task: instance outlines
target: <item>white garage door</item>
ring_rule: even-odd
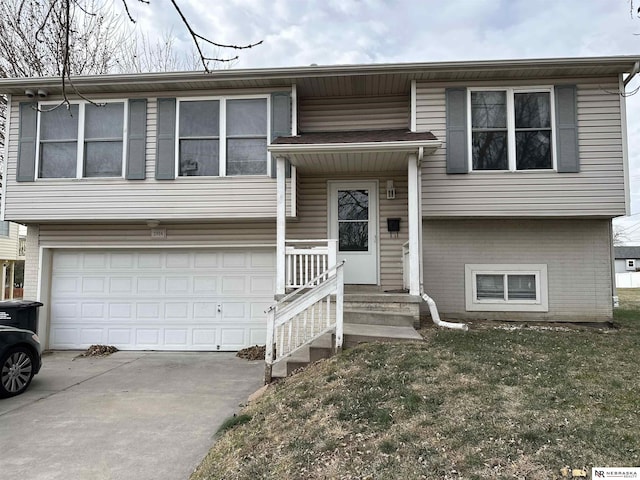
[[[237,350],[250,345],[264,344],[266,332],[266,309],[273,301],[275,277],[275,255],[273,249],[180,250],[168,249],[147,249],[143,250],[55,250],[53,257],[51,293],[51,326],[50,347],[60,349],[83,349],[93,344],[113,345],[120,349],[139,350]]]

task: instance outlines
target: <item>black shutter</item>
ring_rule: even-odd
[[[171,180],[175,179],[176,173],[175,163],[176,133],[176,98],[158,98],[158,105],[157,137],[156,152],[156,169],[155,178],[159,180]]]
[[[572,85],[555,86],[556,131],[557,159],[557,171],[561,173],[576,173],[580,171],[577,124],[576,91],[576,86]]]
[[[32,102],[24,102],[19,104],[19,139],[16,180],[19,182],[32,182],[35,178],[36,144],[37,140],[36,136],[37,128],[37,113]],[[9,115],[10,105],[7,106],[7,115]],[[8,134],[5,140],[8,141]]]
[[[146,153],[146,123],[147,103],[146,99],[130,99],[128,106],[128,127],[126,173],[126,178],[130,180],[145,180]]]
[[[450,88],[446,90],[446,172],[449,174],[464,174],[468,173],[468,147],[467,143],[468,139],[467,124],[467,91],[463,88]]]

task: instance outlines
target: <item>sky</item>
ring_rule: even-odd
[[[225,0],[212,5],[211,0],[177,0],[194,30],[219,43],[242,44],[263,41],[263,45],[239,52],[240,59],[232,64],[232,68],[242,68],[377,63],[417,62],[623,55],[640,55],[640,18],[631,14],[631,0],[308,0]],[[629,237],[627,243],[640,245],[640,93],[626,97],[631,188],[631,217],[618,219],[613,223]],[[130,0],[130,8],[140,30],[154,37],[170,31],[177,39],[177,47],[186,51],[192,48],[192,40],[168,0],[153,0],[147,5]],[[629,93],[640,87],[640,73],[628,86]],[[640,5],[640,0],[635,0],[636,10]]]

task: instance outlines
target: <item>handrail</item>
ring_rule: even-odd
[[[318,280],[324,278],[328,278],[332,272],[337,271],[338,267],[343,266],[346,260],[342,260],[334,266],[325,271],[294,291],[281,298],[279,302],[284,302],[297,295],[298,295],[301,290],[308,289],[312,287],[317,285]],[[276,304],[274,304],[264,313],[268,313],[272,309],[276,307]]]
[[[335,341],[334,348],[338,353],[342,348],[344,327],[343,322],[344,275],[343,267],[346,262],[342,261],[336,265],[294,292],[284,297],[277,303],[270,306],[267,311],[267,327],[265,361],[265,383],[270,383],[273,364],[280,359],[291,355],[321,336],[335,329]],[[329,277],[323,282],[318,284],[317,280],[323,277]],[[296,297],[292,302],[286,302]]]

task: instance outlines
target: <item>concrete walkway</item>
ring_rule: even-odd
[[[262,385],[263,362],[238,359],[233,353],[170,353],[118,352],[105,358],[75,358],[79,352],[57,352],[43,356],[43,366],[27,392],[20,396],[0,401],[0,478],[28,480],[82,479],[101,480],[186,479],[204,456],[213,442],[213,435],[224,420],[239,410],[239,404]]]

